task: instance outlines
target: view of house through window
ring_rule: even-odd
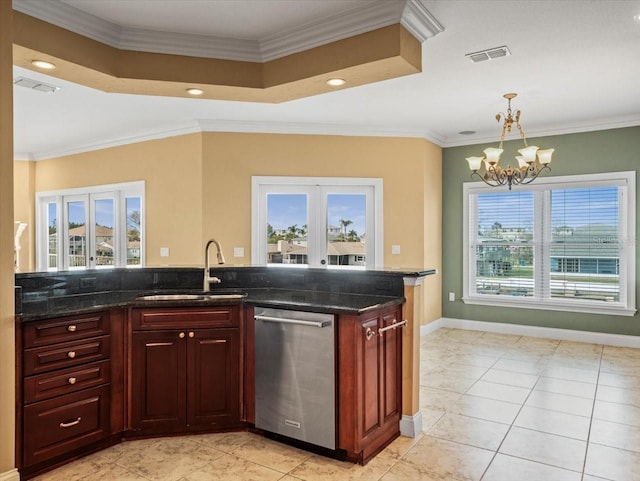
[[[572,181],[560,178],[509,191],[465,184],[465,197],[468,229],[465,270],[465,302],[495,303],[514,302],[519,298],[521,303],[545,301],[546,306],[597,305],[629,310],[635,307],[634,285],[635,273],[633,253],[634,218],[634,203],[635,177],[624,173],[611,174],[611,180],[591,180],[585,176],[574,176]]]
[[[363,268],[376,265],[376,226],[381,233],[381,208],[376,206],[376,198],[381,199],[381,183],[374,178],[372,183],[369,179],[267,178],[256,177],[254,181],[254,237],[258,246],[254,253],[254,262],[289,265],[324,265],[348,268]]]
[[[98,186],[85,189],[76,189],[58,192],[38,193],[37,236],[38,270],[75,269],[141,265],[143,257],[142,242],[142,229],[144,185],[141,181],[124,184]]]

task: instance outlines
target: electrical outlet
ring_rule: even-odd
[[[170,251],[168,247],[161,247],[160,250],[160,257],[169,257],[170,253]]]
[[[449,301],[455,301],[455,293],[453,292],[449,292]]]
[[[244,248],[242,247],[234,247],[233,254],[234,252],[234,257],[244,257]]]
[[[392,245],[391,248],[391,254],[396,255],[400,254],[401,248],[400,250],[400,245]]]

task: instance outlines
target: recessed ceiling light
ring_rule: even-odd
[[[472,135],[476,133],[476,131],[470,130],[466,130],[464,131],[460,131],[459,134],[462,135]]]
[[[198,96],[203,94],[205,92],[201,89],[195,88],[189,88],[186,90],[188,94],[195,96]]]
[[[633,16],[634,20],[639,21],[640,21],[640,14],[637,14]]]
[[[339,78],[332,78],[326,81],[329,86],[336,87],[344,85],[347,82],[343,79]]]
[[[38,59],[31,61],[32,65],[33,65],[39,68],[50,70],[56,68],[55,64],[52,63],[47,61],[41,60],[36,60]]]

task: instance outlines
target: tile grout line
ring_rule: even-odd
[[[598,368],[598,372],[596,380],[596,388],[592,405],[591,414],[587,436],[585,454],[583,462],[583,466],[582,470],[581,481],[584,480],[589,448],[591,433],[593,422],[593,418],[595,411],[595,405],[597,398],[600,382],[599,383],[600,378],[602,363],[602,359],[604,351],[604,345],[602,345],[601,348]]]
[[[534,388],[540,380],[541,374],[537,374],[537,378],[536,382],[530,390],[527,396],[521,404],[508,429],[503,438],[499,444],[490,461],[479,480],[482,481],[487,473],[489,469],[495,460],[501,448],[512,429],[516,420],[520,414],[525,404],[533,392]],[[503,357],[499,358],[503,360]]]

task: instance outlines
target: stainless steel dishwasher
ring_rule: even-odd
[[[268,431],[330,449],[336,448],[335,410],[335,322],[334,315],[290,310],[256,307],[254,315],[255,329],[255,371],[256,427]]]

